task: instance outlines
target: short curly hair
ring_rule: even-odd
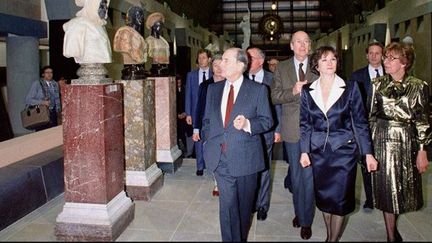
[[[385,47],[384,52],[384,56],[387,56],[387,54],[395,54],[399,56],[399,59],[401,63],[406,65],[405,68],[405,72],[408,72],[411,68],[414,62],[414,49],[409,45],[404,43],[396,42],[392,42]]]

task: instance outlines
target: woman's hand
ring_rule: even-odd
[[[378,167],[378,162],[371,154],[367,154],[366,156],[366,160],[367,170],[369,172],[376,171]]]
[[[300,164],[301,164],[303,168],[305,168],[311,165],[311,163],[309,157],[307,153],[302,153],[300,159]]]
[[[49,106],[50,105],[50,101],[48,100],[43,100],[41,103],[41,105]]]
[[[420,174],[424,173],[427,169],[428,165],[427,152],[425,150],[421,150],[417,152],[416,164],[417,168]]]

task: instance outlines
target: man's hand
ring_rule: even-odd
[[[195,142],[199,141],[200,139],[199,133],[194,133],[192,136],[192,140]]]
[[[302,87],[303,85],[307,84],[307,80],[303,81],[300,81],[296,82],[296,83],[293,88],[293,92],[292,90],[293,95],[296,95],[301,93]]]
[[[277,143],[282,141],[281,134],[276,132],[274,134],[274,142]]]
[[[192,125],[192,117],[191,116],[187,116],[186,118],[186,122],[188,125]]]
[[[247,120],[243,115],[239,115],[234,119],[233,123],[234,127],[238,130],[241,130],[245,128],[247,124]]]
[[[186,118],[186,113],[184,112],[179,114],[178,113],[178,118],[181,119],[181,120]]]
[[[300,163],[303,168],[309,167],[311,164],[309,157],[307,153],[302,153],[300,159]]]

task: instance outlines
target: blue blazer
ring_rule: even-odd
[[[221,147],[224,143],[226,148],[225,155],[228,161],[228,170],[232,176],[244,176],[259,172],[265,169],[264,156],[264,152],[260,135],[269,130],[273,125],[273,120],[269,100],[268,91],[266,87],[250,80],[245,78],[240,88],[230,117],[229,126],[225,129],[223,125],[221,110],[221,102],[226,81],[219,82],[209,85],[207,93],[206,107],[203,120],[202,133],[204,158],[208,167],[211,171],[215,171],[220,161],[222,151]],[[243,115],[250,121],[251,129],[251,133],[236,129],[233,125],[233,120],[239,115]]]
[[[271,106],[274,124],[273,126],[268,132],[264,133],[264,138],[266,142],[267,145],[271,146],[274,142],[274,132],[281,133],[280,118],[281,118],[282,110],[282,106],[281,104],[275,105],[272,104],[271,97],[269,97]],[[270,95],[270,88],[273,81],[273,75],[270,71],[263,70],[264,72],[264,77],[262,83],[264,85],[268,88],[268,91]],[[247,73],[245,78],[249,77]]]
[[[319,149],[324,151],[325,146],[330,146],[333,152],[345,145],[344,150],[348,146],[353,146],[351,150],[346,152],[355,154],[358,144],[361,155],[372,154],[372,146],[369,128],[365,113],[364,107],[361,101],[361,94],[358,87],[357,82],[345,82],[341,79],[339,86],[337,88],[339,97],[334,98],[335,102],[331,106],[325,114],[313,97],[312,93],[316,91],[317,81],[310,84],[305,85],[302,90],[301,97],[300,124],[300,144],[302,153],[310,153]]]
[[[371,105],[372,87],[370,78],[369,73],[368,66],[366,66],[352,73],[350,80],[352,82],[357,82],[361,93],[363,103],[366,109],[367,114],[369,114],[370,106]]]
[[[188,116],[194,116],[197,103],[198,99],[199,83],[199,68],[191,71],[187,74],[185,92],[186,90],[185,97],[185,111]],[[211,77],[213,74],[211,70],[210,68],[208,77]],[[195,121],[193,117],[192,118],[194,124],[196,122]]]
[[[198,98],[197,104],[196,107],[195,112],[192,117],[194,122],[193,123],[193,128],[195,129],[199,129],[201,133],[202,124],[202,120],[204,115],[205,109],[206,101],[208,86],[213,83],[214,83],[214,80],[212,76],[211,78],[203,82],[199,85]]]

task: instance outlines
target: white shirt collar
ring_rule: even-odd
[[[385,75],[384,74],[382,65],[381,65],[377,68],[372,67],[369,63],[368,68],[368,72],[371,80],[375,78],[376,78],[376,73],[375,69],[378,69],[378,71],[380,75],[381,76]]]
[[[209,79],[210,75],[209,74],[209,67],[206,68],[208,69],[205,69],[199,68],[199,84],[200,84],[204,81],[206,81],[204,80],[202,80],[202,77],[204,71],[206,76],[206,80],[208,79]]]
[[[262,83],[264,78],[264,70],[261,68],[258,72],[254,74],[255,76],[255,82]],[[249,74],[249,79],[253,80],[252,79],[252,74]]]

